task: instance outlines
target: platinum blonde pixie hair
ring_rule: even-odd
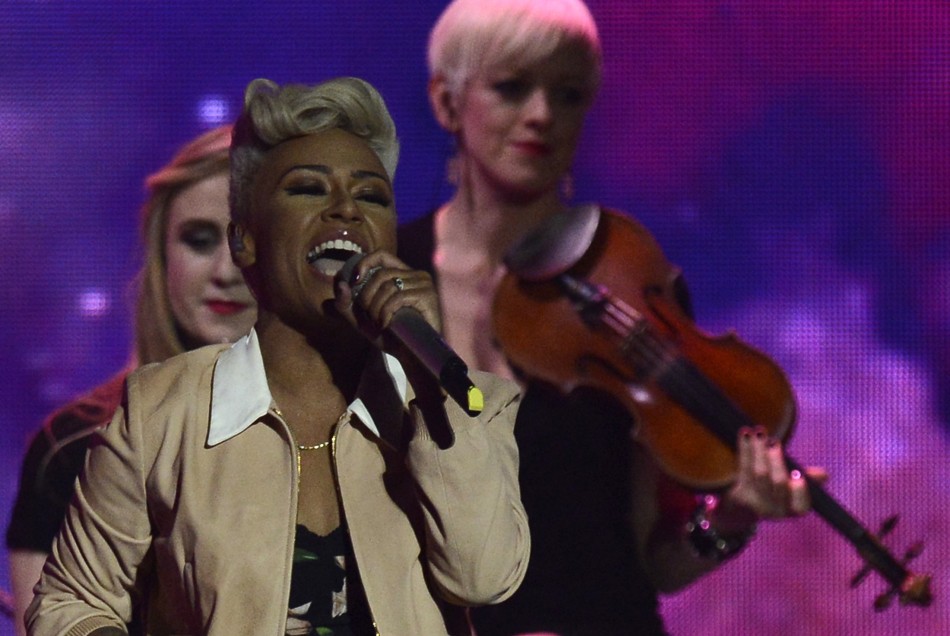
[[[256,79],[250,82],[245,91],[243,110],[235,125],[230,148],[231,172],[229,200],[232,221],[243,221],[247,217],[251,186],[263,157],[268,150],[288,140],[334,128],[340,128],[363,139],[378,156],[390,180],[394,179],[399,153],[399,144],[394,123],[382,97],[372,85],[358,78],[341,77],[312,86],[297,84],[280,85],[268,79]]]
[[[440,76],[445,79],[451,92],[458,94],[469,80],[482,69],[513,60],[528,66],[540,61],[563,45],[577,44],[588,54],[590,65],[590,95],[595,94],[600,85],[602,52],[597,26],[588,8],[582,0],[454,0],[444,10],[430,33],[428,55],[430,77]]]

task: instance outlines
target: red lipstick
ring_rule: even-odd
[[[232,315],[240,312],[247,308],[247,304],[238,302],[214,300],[215,301],[207,301],[207,306],[216,314],[224,316]]]
[[[518,150],[527,155],[537,157],[543,157],[551,153],[551,148],[547,143],[526,141],[524,142],[517,142],[513,144]]]

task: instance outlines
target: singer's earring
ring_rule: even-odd
[[[243,232],[238,226],[231,222],[228,227],[228,236],[229,246],[232,253],[239,253],[245,251],[245,246]]]
[[[572,175],[568,170],[562,177],[560,183],[560,191],[564,200],[568,202],[572,200],[575,194],[574,187],[574,180]]]
[[[227,232],[227,240],[233,263],[239,268],[243,269],[252,266],[256,261],[256,254],[255,237],[241,222],[229,224]]]

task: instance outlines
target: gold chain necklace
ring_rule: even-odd
[[[331,441],[327,439],[327,441],[314,445],[304,445],[296,444],[299,451],[319,450],[326,447],[330,445]]]
[[[298,479],[302,472],[302,456],[301,452],[305,451],[316,450],[328,447],[332,442],[330,440],[314,445],[305,445],[295,444],[298,450],[297,459],[297,469]]]
[[[297,449],[299,452],[314,450],[318,450],[330,446],[332,440],[328,440],[321,443],[313,445],[304,445],[294,442]],[[298,452],[297,461],[297,469],[298,477],[302,472],[301,457]],[[274,410],[279,417],[283,418],[283,414],[279,408],[275,407]]]

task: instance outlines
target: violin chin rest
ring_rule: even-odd
[[[568,209],[551,216],[512,247],[503,259],[509,271],[522,280],[532,282],[540,282],[552,279],[565,272],[578,262],[589,249],[597,229],[601,215],[601,208],[595,204],[587,204]]]

